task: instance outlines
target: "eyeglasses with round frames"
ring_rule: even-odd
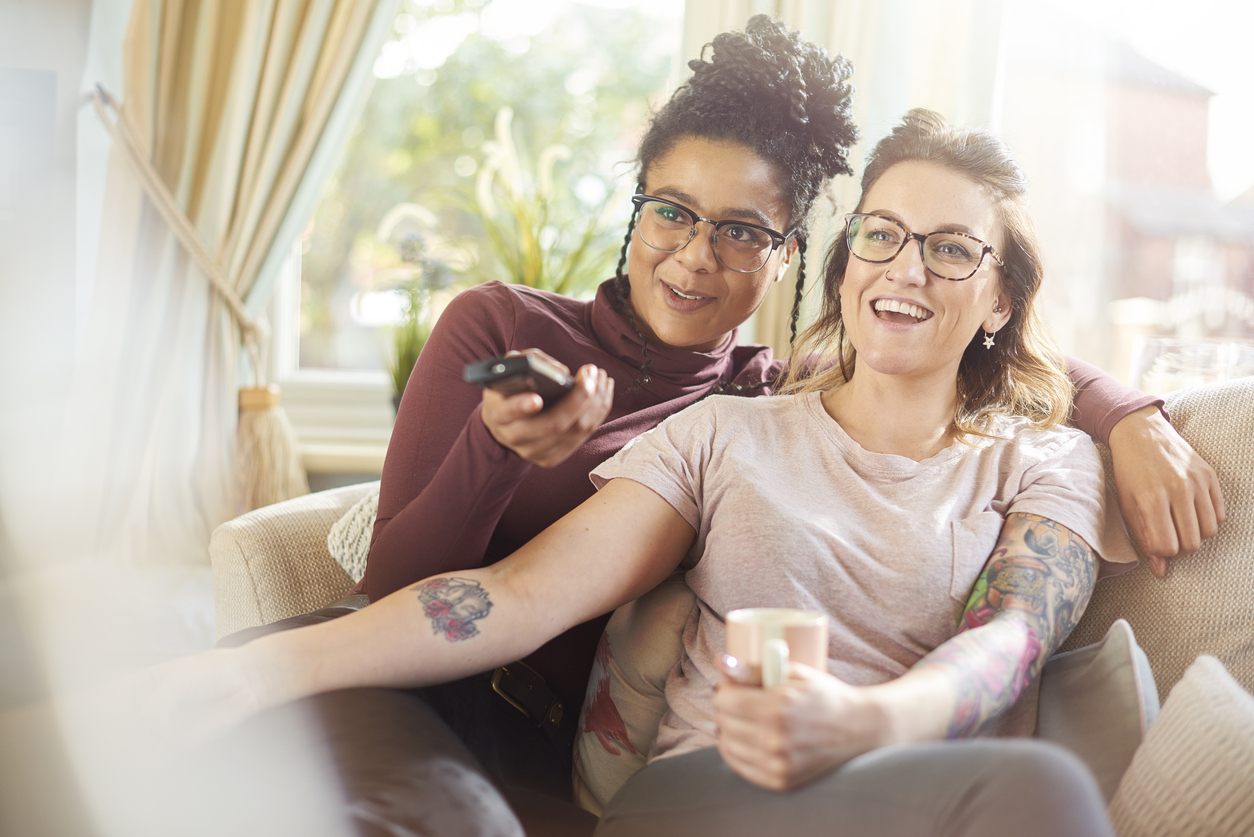
[[[754,273],[762,268],[775,250],[790,238],[793,231],[784,234],[763,226],[737,220],[724,220],[716,221],[702,217],[692,210],[674,201],[643,194],[635,194],[631,199],[635,207],[638,234],[643,242],[653,249],[668,253],[680,252],[696,235],[698,221],[710,224],[714,229],[711,240],[712,249],[719,264],[729,270],[741,273]]]
[[[893,261],[911,239],[917,241],[923,263],[928,270],[939,278],[955,281],[967,280],[978,271],[986,254],[991,256],[998,265],[1004,267],[1004,263],[991,245],[965,233],[938,231],[926,235],[910,232],[894,220],[877,215],[856,213],[846,216],[846,240],[851,254],[863,261],[876,264]]]

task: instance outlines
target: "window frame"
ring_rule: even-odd
[[[302,246],[298,240],[280,269],[268,316],[272,324],[269,346],[270,376],[282,389],[284,405],[295,434],[304,467],[310,474],[347,474],[377,476],[381,474],[394,420],[391,380],[386,372],[377,370],[301,369],[299,365],[299,336]]]

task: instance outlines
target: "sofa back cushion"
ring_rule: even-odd
[[[1173,426],[1216,471],[1225,499],[1227,519],[1196,554],[1170,560],[1165,579],[1153,578],[1145,561],[1132,572],[1099,581],[1084,617],[1064,645],[1063,651],[1097,642],[1117,618],[1126,618],[1149,659],[1161,701],[1200,654],[1215,656],[1247,690],[1254,690],[1254,543],[1254,377],[1186,389],[1165,398]],[[1102,450],[1103,458],[1109,463],[1109,452]]]

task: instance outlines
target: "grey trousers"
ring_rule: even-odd
[[[714,749],[658,760],[635,774],[611,801],[595,833],[596,837],[699,837],[706,834],[721,837],[940,837],[1008,835],[1027,837],[1114,837],[1099,789],[1087,768],[1064,748],[1040,740],[984,739],[887,747],[865,755],[799,789],[788,792],[771,791],[746,782],[728,768]]]

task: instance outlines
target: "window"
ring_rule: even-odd
[[[1241,41],[1254,21],[1254,10],[1239,4],[1200,0],[1181,16],[1178,6],[1160,2],[1062,2],[1055,4],[1008,0],[1004,10],[1001,132],[1023,164],[1032,183],[1032,208],[1046,257],[1045,312],[1064,349],[1126,379],[1138,345],[1149,337],[1242,341],[1254,338],[1254,167],[1247,148],[1254,121],[1254,57]]]
[[[1064,350],[1126,379],[1137,339],[1152,336],[1254,340],[1254,158],[1246,148],[1254,127],[1254,54],[1241,40],[1254,25],[1254,7],[1215,0],[1195,0],[1187,16],[1165,0],[1061,0],[1052,4],[1005,0],[939,7],[921,0],[904,4],[924,17],[869,0],[846,4],[806,0],[774,6],[799,16],[805,38],[840,45],[854,58],[865,151],[911,106],[922,104],[976,113],[1007,140],[1032,182],[1031,206],[1047,261],[1042,310]],[[276,314],[276,334],[288,333],[286,399],[302,440],[371,438],[380,459],[391,421],[385,363],[391,355],[389,327],[411,306],[403,287],[427,263],[464,284],[501,275],[506,261],[494,250],[480,184],[506,188],[507,144],[514,149],[519,188],[533,199],[552,174],[549,206],[567,222],[540,225],[536,239],[560,251],[559,233],[606,208],[607,247],[617,248],[628,201],[615,201],[648,109],[710,34],[745,23],[729,5],[712,0],[689,1],[687,44],[681,55],[681,8],[660,1],[408,0],[376,65],[377,84],[349,148],[306,237],[286,316]],[[438,311],[443,278],[420,301]],[[856,190],[850,177],[836,183],[845,204]],[[817,265],[825,245],[818,222],[812,246]],[[609,271],[594,260],[588,275],[600,279]]]
[[[544,286],[564,271],[585,232],[595,243],[558,291],[588,295],[612,271],[630,207],[633,148],[653,105],[664,96],[680,47],[683,5],[657,0],[574,2],[567,0],[407,0],[375,65],[375,83],[349,145],[288,268],[272,308],[276,370],[310,470],[373,473],[380,467],[391,424],[389,364],[397,328],[412,310],[423,309],[431,320],[459,289],[494,277]],[[531,235],[540,254],[527,261],[518,242]]]

